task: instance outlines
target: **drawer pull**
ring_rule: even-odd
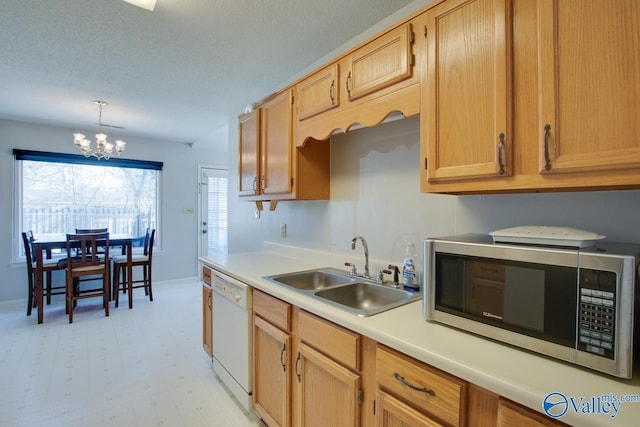
[[[394,373],[394,377],[400,382],[407,387],[419,392],[423,392],[431,396],[435,396],[435,392],[431,389],[416,386],[406,381],[400,374],[396,373]]]

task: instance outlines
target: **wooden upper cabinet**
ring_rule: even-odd
[[[339,89],[340,85],[339,78],[339,65],[335,63],[317,72],[298,84],[296,88],[297,96],[297,119],[300,121],[339,106]]]
[[[260,187],[262,194],[269,195],[284,193],[290,193],[292,189],[292,132],[293,110],[293,92],[290,88],[262,104],[260,109],[261,131],[261,156]]]
[[[427,11],[427,76],[422,88],[423,98],[423,112],[421,122],[423,146],[423,157],[426,157],[426,178],[429,182],[487,177],[503,177],[511,174],[512,118],[512,55],[511,0],[449,0]]]
[[[612,171],[640,167],[640,37],[640,3],[636,0],[585,1],[581,0],[538,0],[538,14],[540,110],[539,127],[539,172],[546,174],[608,170]]]
[[[259,160],[259,147],[260,135],[259,110],[239,115],[239,195],[242,196],[254,195],[258,194]]]
[[[414,58],[411,48],[413,41],[412,25],[408,23],[392,30],[353,52],[348,58],[345,83],[346,95],[349,100],[354,100],[371,93],[411,77],[413,68]]]

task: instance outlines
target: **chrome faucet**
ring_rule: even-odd
[[[360,240],[364,249],[365,261],[363,277],[366,278],[370,278],[369,269],[368,247],[365,239],[361,236],[357,236],[353,238],[351,242],[351,246],[352,250],[356,250],[356,246],[357,240]]]

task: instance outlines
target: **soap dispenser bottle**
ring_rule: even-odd
[[[415,292],[420,290],[420,287],[418,283],[417,274],[414,261],[417,255],[416,254],[415,246],[413,242],[412,242],[407,245],[403,262],[403,288],[406,290]]]

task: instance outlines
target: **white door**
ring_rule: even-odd
[[[227,240],[227,170],[202,167],[200,169],[200,209],[199,216],[200,222],[199,226],[200,232],[200,245],[199,256],[206,256],[221,253],[226,253],[228,249]]]

